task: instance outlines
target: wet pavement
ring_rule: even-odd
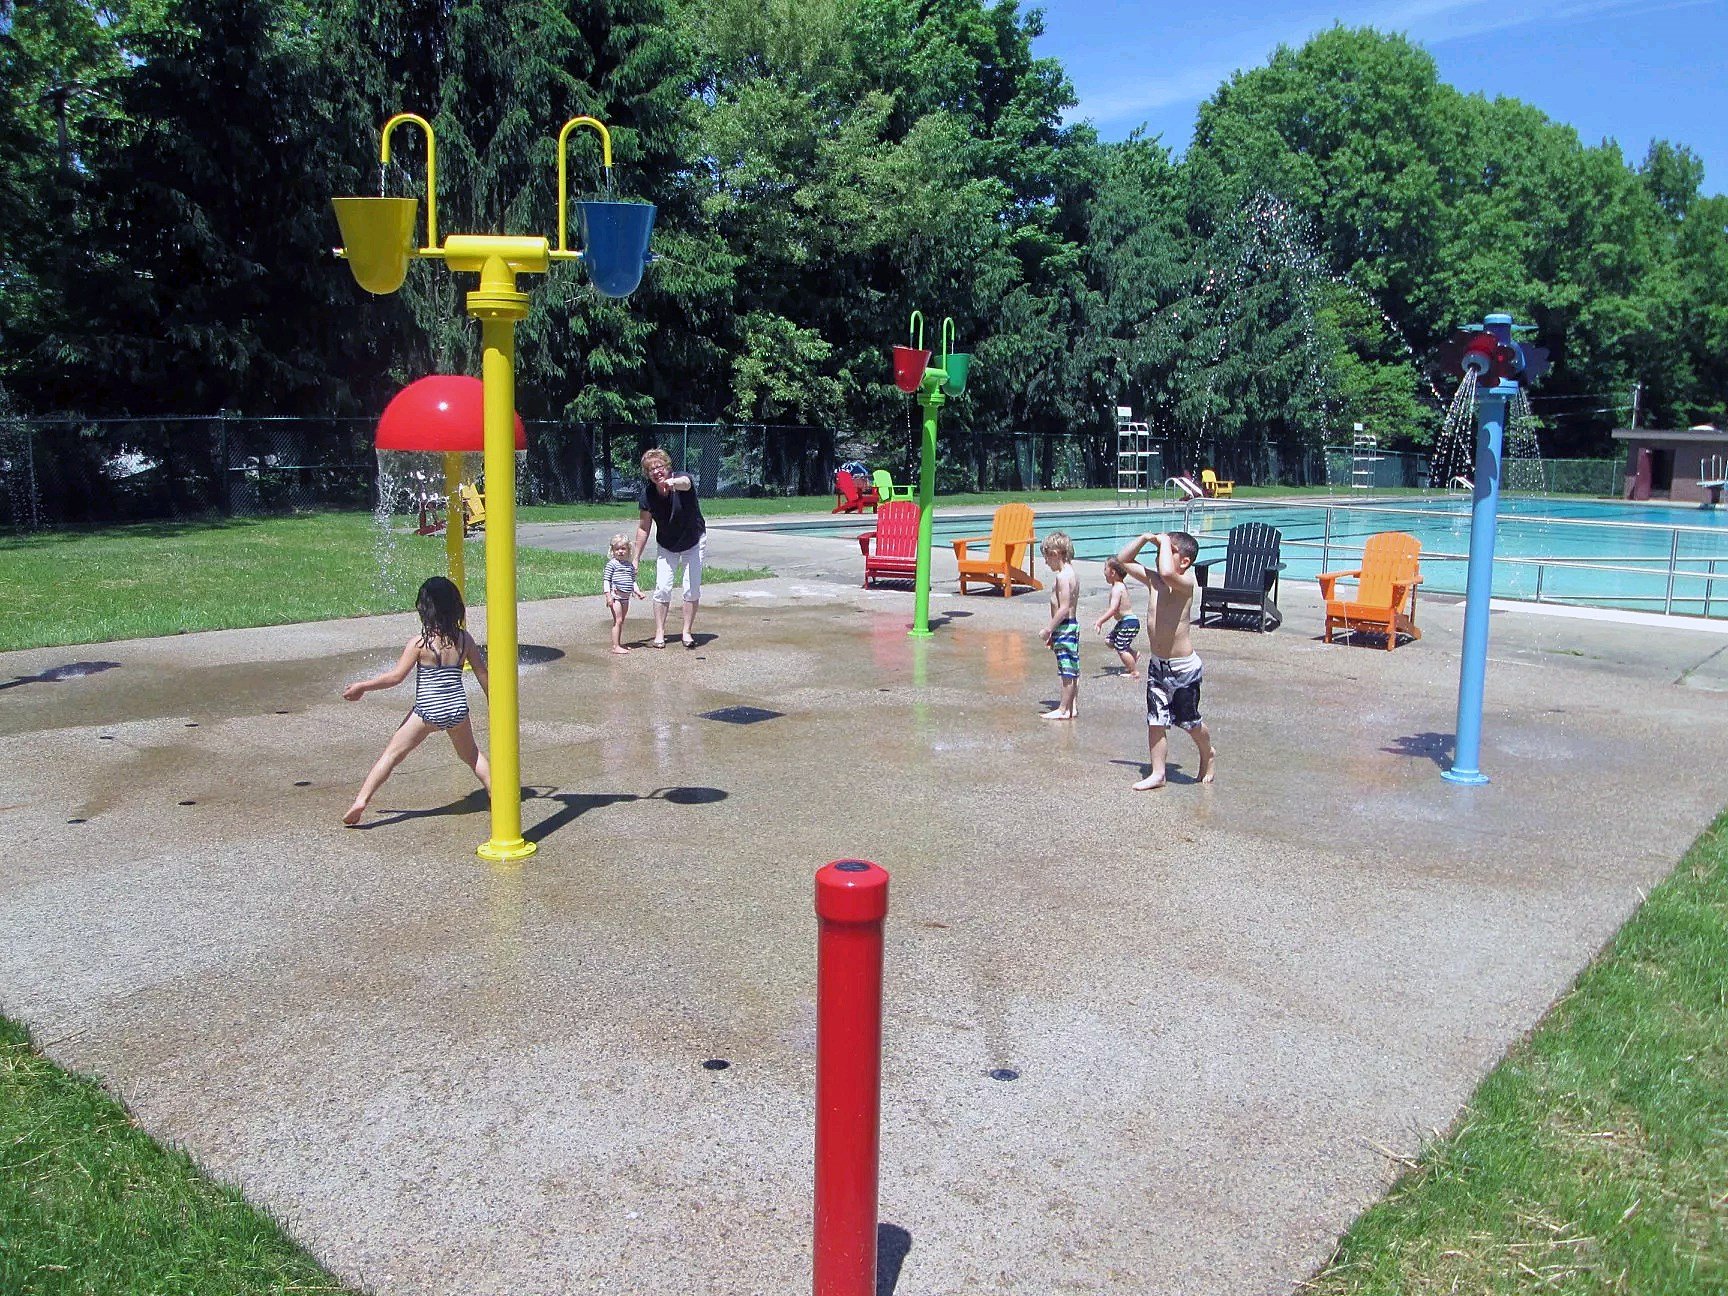
[[[1101,639],[1085,634],[1078,721],[1039,721],[1056,688],[1042,596],[936,596],[937,638],[908,641],[909,590],[860,591],[855,542],[788,539],[715,525],[710,562],[774,567],[777,579],[707,587],[697,646],[611,657],[599,597],[525,605],[520,638],[540,650],[522,672],[524,824],[540,853],[513,868],[480,862],[487,804],[437,737],[391,778],[359,832],[337,820],[410,699],[411,685],[346,705],[341,685],[390,664],[413,627],[403,616],[0,654],[0,823],[11,846],[0,869],[0,1008],[30,1024],[59,1062],[103,1077],[149,1128],[268,1206],[333,1270],[380,1293],[784,1293],[808,1290],[814,1017],[813,873],[826,859],[863,855],[891,871],[881,1198],[900,1296],[994,1292],[1287,1293],[1327,1255],[1336,1236],[1570,981],[1719,809],[1728,634],[1507,612],[1494,615],[1480,789],[1440,780],[1454,719],[1462,606],[1424,602],[1424,640],[1393,652],[1322,643],[1313,586],[1288,584],[1277,634],[1199,630],[1220,781],[1196,786],[1192,745],[1173,734],[1173,786],[1135,794],[1145,752],[1142,698]],[[523,528],[524,540],[594,549],[611,525]],[[1101,571],[1086,564],[1083,623],[1103,608]],[[703,716],[739,706],[774,713],[743,724]],[[646,603],[633,606],[627,641],[651,630]]]

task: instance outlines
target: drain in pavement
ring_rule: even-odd
[[[748,725],[775,718],[780,718],[785,713],[747,705],[740,705],[720,709],[704,713],[699,713],[699,717],[737,725]]]

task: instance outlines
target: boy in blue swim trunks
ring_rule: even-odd
[[[1187,730],[1200,752],[1196,782],[1213,783],[1216,757],[1209,730],[1202,719],[1199,704],[1202,670],[1200,659],[1193,649],[1190,627],[1190,611],[1197,583],[1191,569],[1199,548],[1193,536],[1185,532],[1143,534],[1118,554],[1127,574],[1147,584],[1150,590],[1149,636],[1152,649],[1147,661],[1147,709],[1150,769],[1147,776],[1133,785],[1135,791],[1162,788],[1166,782],[1167,729],[1173,725]],[[1151,566],[1135,560],[1146,544],[1154,545],[1157,560]]]
[[[1076,614],[1078,595],[1078,575],[1073,563],[1073,545],[1067,533],[1057,531],[1049,534],[1041,544],[1043,559],[1054,575],[1051,593],[1051,619],[1040,636],[1055,654],[1061,690],[1057,706],[1042,715],[1046,719],[1069,720],[1076,716],[1079,667],[1079,626]]]

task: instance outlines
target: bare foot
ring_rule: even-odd
[[[651,646],[662,649],[665,647],[665,642],[664,638],[657,637],[651,641]]]
[[[690,649],[696,647],[694,638],[690,634],[681,635],[681,642],[686,649]]]
[[[1059,720],[1070,720],[1074,718],[1074,713],[1058,708],[1041,714],[1041,718]]]
[[[626,655],[631,651],[629,648],[619,645],[614,645],[610,651],[616,655]]]
[[[1132,785],[1132,790],[1154,790],[1164,787],[1166,782],[1164,774],[1160,772],[1139,781]]]
[[[366,808],[364,803],[356,802],[345,814],[342,821],[347,826],[356,826],[362,817]]]
[[[1199,767],[1197,781],[1202,784],[1210,784],[1214,782],[1215,769],[1217,758],[1217,753],[1215,748],[1210,757],[1202,761]]]

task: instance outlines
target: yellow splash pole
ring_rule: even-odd
[[[466,601],[465,567],[464,558],[465,512],[460,495],[460,483],[462,456],[460,452],[446,452],[443,457],[444,465],[444,488],[446,499],[446,541],[448,576]]]
[[[517,605],[515,547],[514,324],[528,314],[529,296],[515,288],[515,272],[501,251],[489,246],[511,241],[480,236],[475,240],[484,256],[478,289],[467,295],[467,310],[482,323],[484,461],[487,502],[486,549],[487,577],[487,646],[490,684],[489,721],[491,781],[491,837],[476,853],[492,861],[516,860],[534,853],[537,845],[524,839],[521,833]],[[545,265],[545,241],[538,240],[541,271]]]
[[[391,132],[402,123],[416,123],[427,136],[428,245],[413,248],[414,199],[337,198],[334,203],[347,247],[336,252],[349,259],[357,281],[367,291],[386,295],[402,287],[408,262],[416,256],[442,259],[451,271],[480,274],[480,286],[467,295],[467,311],[482,323],[483,435],[488,520],[486,529],[487,619],[490,689],[491,836],[476,853],[495,862],[531,856],[537,847],[521,834],[518,669],[515,545],[514,325],[528,314],[529,296],[515,287],[517,273],[546,273],[552,260],[575,260],[585,254],[567,249],[565,145],[572,128],[592,127],[601,138],[604,166],[611,169],[611,133],[597,119],[582,116],[568,121],[559,135],[559,247],[555,250],[540,236],[451,235],[439,246],[436,221],[435,144],[431,124],[415,114],[399,113],[386,122],[381,135],[380,161],[389,164]],[[459,584],[461,533],[446,517],[453,579]],[[446,460],[447,488],[459,496],[459,480],[453,482],[451,460]]]

